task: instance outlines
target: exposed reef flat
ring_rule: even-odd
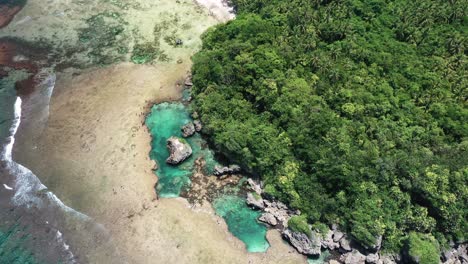
[[[156,199],[154,189],[156,179],[152,171],[154,163],[149,160],[150,136],[143,125],[144,119],[152,100],[164,101],[180,99],[182,87],[177,84],[189,69],[190,63],[159,66],[124,64],[79,73],[70,71],[59,74],[51,101],[48,125],[40,137],[33,142],[28,142],[29,136],[34,131],[19,130],[16,158],[35,172],[51,190],[68,205],[91,216],[106,227],[113,236],[118,254],[109,256],[99,250],[92,252],[93,244],[85,248],[89,259],[102,263],[106,261],[144,263],[159,258],[163,264],[175,261],[179,263],[246,263],[250,260],[254,263],[305,263],[305,258],[283,242],[277,231],[270,231],[267,236],[272,247],[266,253],[248,254],[243,244],[229,233],[223,220],[216,216],[208,203],[194,210],[184,199]],[[76,245],[79,250],[83,245]]]

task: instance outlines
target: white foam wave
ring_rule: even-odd
[[[16,162],[12,159],[12,152],[15,141],[15,136],[21,123],[22,105],[21,97],[17,97],[14,106],[14,116],[10,132],[10,136],[7,138],[6,143],[0,156],[0,159],[6,162],[6,169],[15,176],[13,188],[5,184],[3,184],[6,189],[15,191],[14,195],[12,199],[12,203],[17,206],[25,206],[29,208],[33,206],[40,209],[46,206],[51,210],[50,206],[58,210],[62,210],[68,215],[74,217],[79,220],[90,221],[90,217],[67,206],[43,185],[37,176],[29,169]],[[48,116],[48,108],[49,102],[55,83],[55,73],[47,76],[41,84],[46,88],[42,90],[42,94],[46,99],[45,110],[46,119]],[[65,242],[61,232],[57,230],[57,241],[62,244],[68,256],[67,263],[75,263],[75,258],[69,247]]]
[[[14,116],[13,123],[10,129],[10,135],[7,140],[8,143],[6,145],[2,154],[2,159],[8,162],[12,162],[12,151],[15,139],[14,137],[17,131],[20,124],[21,112],[21,107],[22,101],[20,97],[17,97],[17,98],[14,105]]]
[[[76,263],[75,258],[73,254],[70,250],[70,246],[64,241],[62,233],[58,230],[57,229],[56,236],[57,242],[61,244],[63,248],[68,254],[68,259],[69,263]]]

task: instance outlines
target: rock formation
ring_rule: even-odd
[[[321,255],[321,249],[320,234],[312,232],[310,237],[303,233],[299,232],[295,232],[289,229],[285,229],[282,233],[283,237],[290,242],[290,243],[299,253],[307,255]]]
[[[193,122],[188,122],[190,123],[185,124],[181,129],[183,137],[188,137],[192,136],[195,132],[195,127]]]
[[[170,137],[167,141],[167,147],[169,151],[170,155],[165,161],[169,164],[176,165],[180,163],[186,159],[192,154],[192,150],[190,146],[185,140],[175,137]]]
[[[230,165],[227,167],[223,167],[216,165],[213,173],[216,176],[220,176],[229,174],[230,175],[238,173],[242,170],[241,169],[238,165]]]

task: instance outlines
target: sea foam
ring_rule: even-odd
[[[47,188],[32,171],[13,160],[12,156],[12,152],[15,142],[15,136],[21,123],[22,109],[22,99],[17,96],[14,106],[14,116],[12,124],[9,131],[9,136],[0,154],[0,159],[4,161],[6,165],[6,169],[15,177],[13,187],[3,184],[4,188],[8,190],[15,191],[11,201],[14,206],[25,206],[29,208],[33,207],[39,209],[49,209],[62,211],[67,215],[81,221],[87,222],[92,220],[90,217],[67,206],[51,192],[47,190]],[[42,117],[48,118],[49,103],[55,83],[55,74],[50,74],[44,78],[40,85],[44,88],[41,92],[41,95],[46,102],[43,109],[45,112]],[[70,249],[70,247],[65,241],[61,232],[57,229],[56,238],[57,242],[61,244],[67,255],[66,263],[76,263],[75,257]],[[103,228],[99,223],[98,227]]]

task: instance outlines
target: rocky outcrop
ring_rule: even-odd
[[[456,247],[451,249],[444,252],[443,256],[444,262],[442,263],[447,264],[468,264],[468,245],[466,244],[461,244]]]
[[[182,126],[181,130],[182,132],[182,136],[186,138],[192,136],[195,132],[195,128],[194,123],[190,122]]]
[[[202,124],[200,120],[194,120],[194,127],[196,132],[200,132],[202,129]]]
[[[350,245],[350,241],[345,237],[343,237],[340,241],[340,246],[343,251],[351,251],[352,249]]]
[[[214,169],[214,173],[212,173],[216,176],[229,175],[235,174],[240,172],[241,170],[240,166],[236,165],[230,165],[227,167],[223,167],[216,165]]]
[[[265,205],[262,197],[255,193],[248,193],[246,202],[248,205],[258,209],[264,209],[265,207]]]
[[[282,233],[283,236],[299,253],[307,255],[320,255],[321,249],[320,234],[316,233],[317,232],[312,232],[310,237],[303,233],[299,232],[295,232],[289,229],[285,229]]]
[[[253,179],[249,178],[247,181],[247,185],[248,184],[250,189],[256,193],[260,195],[262,194],[262,190],[259,184],[256,183]]]
[[[365,264],[366,258],[366,256],[356,250],[352,250],[354,251],[345,254],[341,256],[340,260],[344,263],[347,264]]]
[[[276,218],[273,214],[269,213],[263,213],[259,218],[259,220],[272,226],[275,226],[279,223],[278,222]]]
[[[188,75],[185,80],[185,83],[184,81],[185,86],[189,87],[193,86],[192,79],[192,75]]]
[[[170,137],[167,141],[167,147],[169,151],[170,155],[165,161],[169,164],[176,165],[180,163],[186,159],[192,154],[192,150],[190,146],[185,140],[175,137]]]
[[[334,241],[334,231],[330,230],[328,230],[328,232],[324,235],[324,239],[322,241],[322,246],[331,250],[335,250],[339,248],[340,246],[340,244],[336,241]]]
[[[269,213],[273,215],[277,220],[280,227],[287,227],[287,225],[288,221],[291,216],[291,212],[288,209],[286,205],[280,202],[271,202],[267,200],[264,200],[265,207],[264,211]]]
[[[377,254],[370,254],[366,256],[365,262],[369,264],[378,264],[379,262],[379,255]]]

